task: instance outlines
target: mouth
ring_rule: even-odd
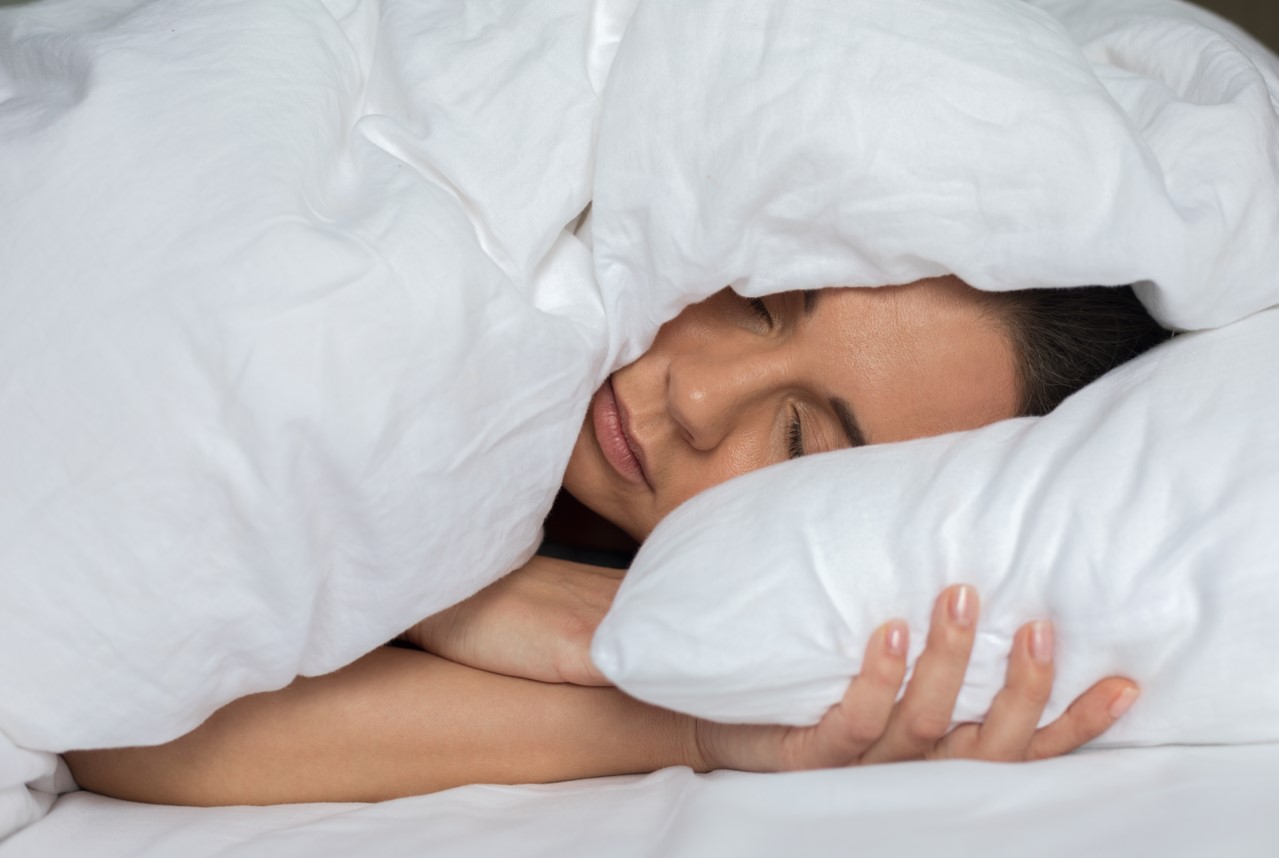
[[[618,398],[610,378],[601,387],[594,396],[591,406],[591,414],[596,440],[604,457],[618,474],[628,481],[652,490],[645,466],[643,450],[633,439],[629,431],[628,421],[624,406]]]

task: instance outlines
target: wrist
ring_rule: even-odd
[[[689,716],[683,716],[685,723],[684,730],[686,747],[685,756],[685,765],[700,773],[709,772],[722,767],[716,760],[714,752],[714,733],[717,725],[712,722]]]
[[[717,767],[712,764],[706,753],[704,731],[707,726],[714,726],[695,717],[640,702],[615,689],[611,689],[618,699],[624,700],[645,713],[643,726],[633,733],[627,743],[633,746],[644,741],[641,736],[647,734],[652,753],[647,770],[651,771],[671,766],[686,766],[701,774]]]

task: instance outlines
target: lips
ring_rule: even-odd
[[[593,427],[598,444],[604,457],[618,474],[630,482],[651,489],[644,464],[642,450],[629,434],[624,407],[618,399],[610,377],[596,393],[591,406]]]

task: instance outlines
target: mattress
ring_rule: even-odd
[[[0,858],[148,857],[422,855],[459,856],[671,856],[980,855],[986,858],[1037,856],[1120,855],[1255,858],[1279,856],[1279,744],[1165,747],[1084,752],[1034,764],[931,762],[775,775],[722,772],[699,776],[682,767],[650,774],[537,786],[473,786],[377,804],[323,804],[264,807],[191,808],[141,805],[76,791],[61,797],[45,819],[0,844]]]

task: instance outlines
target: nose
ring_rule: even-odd
[[[667,404],[669,413],[682,431],[686,439],[695,449],[706,451],[714,449],[755,414],[788,383],[786,363],[775,353],[739,351],[731,354],[721,352],[683,355],[672,360],[668,367]]]

